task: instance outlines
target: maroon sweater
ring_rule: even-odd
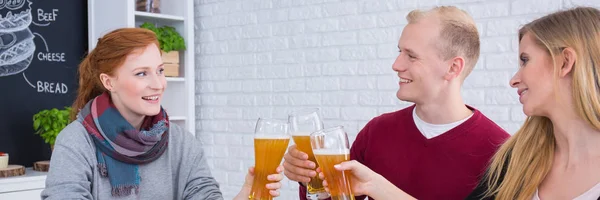
[[[477,184],[479,179],[483,174],[489,161],[497,149],[509,136],[505,131],[477,110],[467,105],[474,113],[472,117],[458,126],[439,136],[429,139],[425,138],[417,128],[412,117],[414,105],[392,113],[386,113],[371,120],[359,133],[351,149],[351,159],[358,161],[384,177],[403,191],[420,200],[439,199],[459,200],[467,197]],[[301,199],[305,200],[306,188],[301,186],[299,194]],[[358,197],[359,200],[365,197]]]

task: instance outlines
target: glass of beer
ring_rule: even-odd
[[[329,190],[332,200],[354,200],[355,198],[351,189],[350,172],[337,170],[332,166],[349,160],[350,154],[348,137],[342,126],[338,126],[317,131],[310,135],[311,145],[316,159],[325,177],[325,179],[328,183]]]
[[[272,200],[273,198],[266,187],[269,182],[266,177],[271,174],[277,174],[276,170],[281,162],[288,145],[290,139],[289,132],[289,123],[283,120],[269,119],[263,119],[259,118],[256,125],[254,138],[255,160],[255,164],[254,177],[251,192],[249,198],[251,200]]]
[[[289,115],[290,130],[293,140],[297,147],[297,149],[309,155],[307,159],[313,162],[318,165],[313,153],[310,141],[310,134],[316,131],[323,129],[323,123],[318,108],[309,108],[305,109],[298,110],[290,114]],[[307,199],[325,199],[329,197],[329,195],[325,190],[322,184],[322,180],[317,176],[311,178],[311,182],[306,183],[307,189]]]

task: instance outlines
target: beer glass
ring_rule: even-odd
[[[293,140],[297,147],[297,149],[309,155],[307,159],[313,162],[318,165],[313,153],[310,141],[310,134],[316,131],[323,129],[323,123],[318,108],[309,108],[305,109],[297,110],[291,113],[288,118],[290,125],[290,130]],[[311,182],[306,183],[307,189],[307,199],[325,199],[329,197],[329,195],[325,190],[322,184],[322,180],[317,176],[311,178]]]
[[[342,162],[349,160],[350,154],[348,137],[342,126],[338,126],[314,132],[310,135],[311,145],[316,159],[325,177],[325,179],[328,183],[329,190],[332,200],[355,200],[351,187],[350,176],[352,175],[347,171],[338,171],[333,166]]]
[[[289,142],[290,137],[289,134],[289,124],[287,121],[272,119],[263,119],[259,118],[256,124],[254,140],[255,158],[255,166],[254,177],[251,192],[249,198],[251,200],[272,200],[273,198],[266,187],[269,182],[266,177],[271,174],[277,174],[276,169],[280,164]]]

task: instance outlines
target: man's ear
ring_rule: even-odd
[[[109,91],[113,91],[114,88],[112,82],[111,83],[111,78],[108,74],[102,73],[100,75],[100,79],[105,89]]]
[[[444,76],[445,80],[451,80],[460,76],[460,75],[464,69],[465,65],[465,61],[463,57],[458,56],[449,60],[449,67],[445,75]]]
[[[568,47],[566,48],[564,48],[561,52],[563,59],[562,63],[558,63],[563,65],[560,67],[559,77],[564,77],[569,74],[572,70],[577,57],[577,55],[573,48]]]

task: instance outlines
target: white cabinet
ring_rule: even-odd
[[[45,182],[47,173],[35,171],[27,167],[25,175],[21,176],[12,177],[0,178],[0,200],[23,200],[40,199],[40,195],[42,191],[45,187]]]
[[[43,190],[44,189],[35,189],[33,190],[19,191],[4,193],[0,193],[0,199],[5,200],[26,200],[41,199],[40,195]]]
[[[181,34],[185,41],[186,47],[185,51],[180,52],[180,58],[179,77],[171,77],[167,78],[168,86],[163,97],[162,105],[167,110],[171,121],[180,125],[195,135],[195,93],[194,52],[194,13],[192,0],[160,0],[160,9],[161,13],[152,13],[135,11],[135,0],[88,0],[88,20],[89,44],[90,50],[94,48],[97,42],[98,38],[111,31],[118,28],[129,27],[138,27],[145,22],[149,22],[159,26],[167,25],[173,27]]]

